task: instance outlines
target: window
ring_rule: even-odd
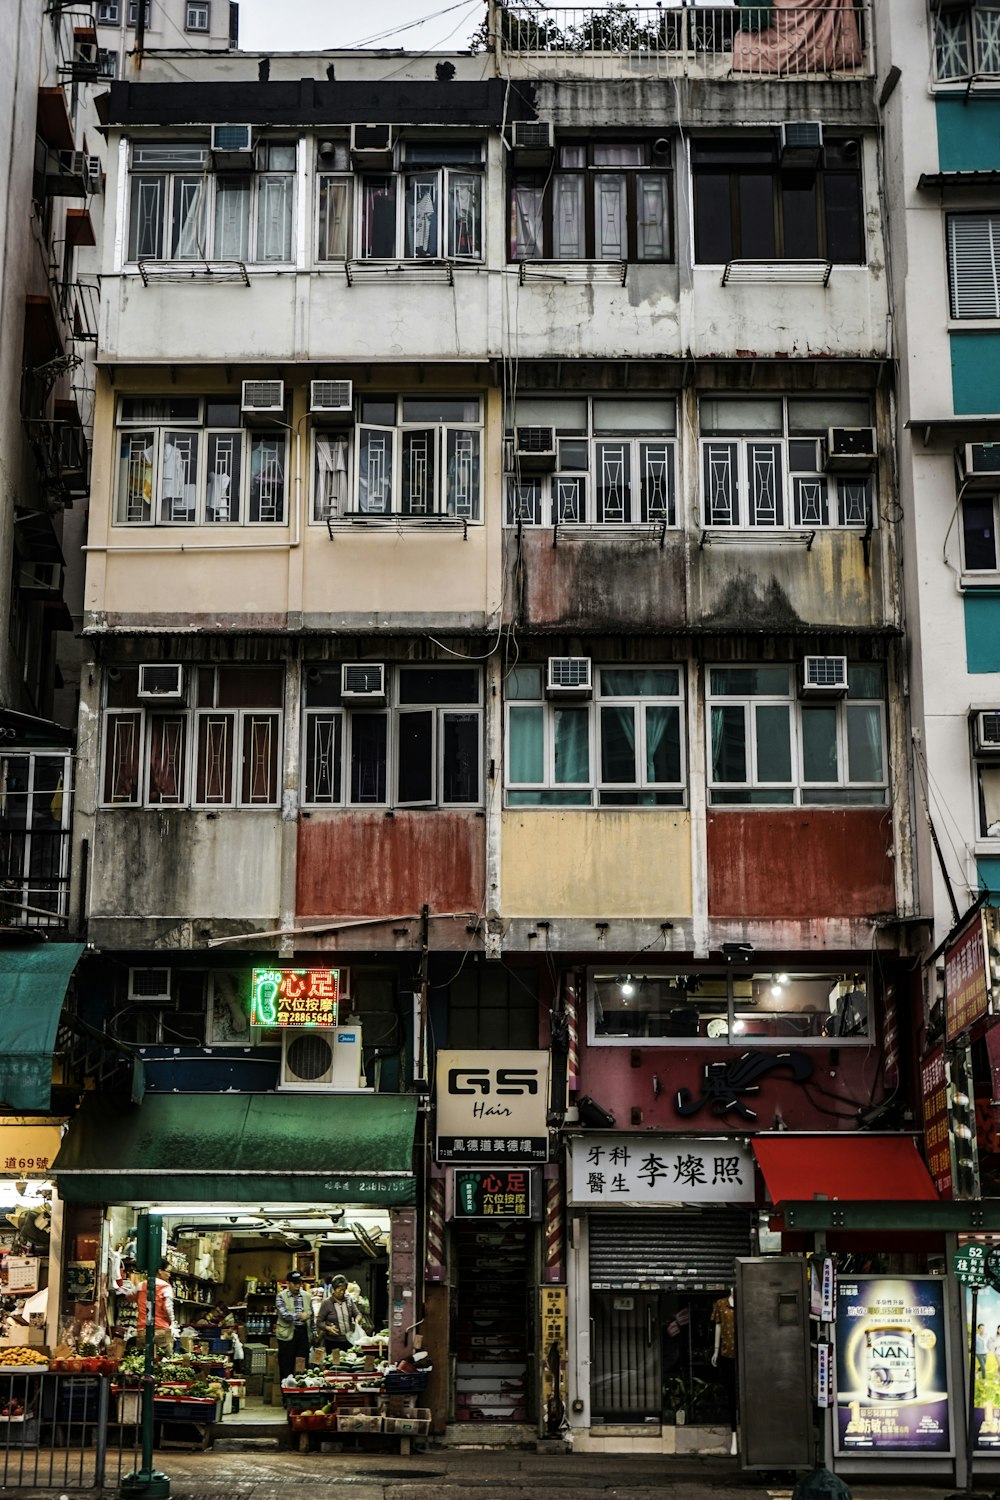
[[[479,397],[365,396],[358,401],[354,442],[355,460],[353,482],[347,486],[347,444],[333,435],[317,433],[314,448],[314,520],[348,516],[416,520],[450,519],[479,522],[481,506],[482,411]]]
[[[681,722],[682,692],[680,669],[673,667],[621,666],[597,668],[597,688],[592,702],[548,700],[543,696],[543,665],[513,667],[506,680],[507,743],[506,748],[506,794],[508,806],[683,806],[684,780]]]
[[[186,7],[186,15],[185,26],[188,31],[205,32],[210,31],[210,5],[209,0],[188,0]]]
[[[835,263],[862,263],[865,257],[859,140],[825,138],[821,163],[815,170],[782,169],[777,137],[747,133],[739,138],[705,138],[691,142],[695,232],[695,258],[698,263],[724,264],[734,259],[825,259]]]
[[[108,675],[105,712],[102,799],[105,806],[184,807],[274,807],[279,799],[280,744],[283,673],[280,666],[238,667],[195,667],[186,668],[186,702],[176,705],[150,705],[139,702],[137,668],[112,668]]]
[[[404,141],[399,147],[399,169],[351,174],[346,143],[320,142],[317,184],[317,260],[342,261],[356,255],[358,259],[457,260],[479,261],[483,258],[482,147],[479,141]]]
[[[833,396],[824,399],[703,397],[700,402],[703,524],[709,528],[785,528],[866,527],[873,523],[873,477],[865,474],[824,473],[824,446],[828,427],[870,427],[871,413],[869,401]]]
[[[950,312],[953,319],[995,319],[1000,317],[1000,213],[947,214],[947,235],[950,299]]]
[[[128,993],[123,983],[117,1008],[107,1022],[107,1031],[117,1040],[137,1046],[203,1047],[206,1040],[206,1004],[205,997],[206,977],[203,971],[176,968],[165,970],[170,999],[156,998],[139,999]]]
[[[672,400],[638,397],[634,399],[571,397],[518,397],[507,445],[507,525],[547,526],[592,524],[614,526],[637,524],[676,526],[675,461],[676,408]],[[554,453],[552,475],[531,472],[526,458],[523,467],[519,456],[520,430],[538,427],[552,434]]]
[[[715,806],[788,805],[885,805],[887,777],[883,673],[879,665],[850,664],[848,668],[848,691],[846,699],[815,701],[795,698],[795,669],[784,665],[710,667],[708,699],[709,735],[709,802]]]
[[[651,262],[672,260],[672,176],[668,151],[659,155],[650,141],[610,142],[592,141],[559,144],[554,169],[526,172],[515,169],[510,188],[509,258],[514,261],[538,259]]]
[[[627,970],[614,972],[596,971],[590,975],[591,1041],[612,1045],[633,1045],[644,1040],[653,1042],[702,1040],[743,1046],[771,1040],[784,1043],[853,1039],[865,1042],[869,1035],[869,972],[720,972]]]
[[[454,976],[454,966],[448,976],[447,1046],[456,1050],[497,1049],[535,1049],[538,1045],[538,979],[536,970],[508,965],[469,964]]]
[[[254,263],[289,262],[292,258],[294,184],[297,149],[295,142],[258,142],[243,171],[213,171],[210,150],[206,142],[150,141],[132,144],[128,254],[129,261],[231,259]]]
[[[385,668],[389,690],[386,707],[379,706],[382,694],[370,708],[354,699],[346,705],[341,694],[341,667],[308,669],[305,691],[304,803],[311,806],[480,806],[482,801],[482,692],[480,668],[399,665]]]
[[[195,525],[286,524],[287,432],[280,421],[253,429],[242,427],[239,404],[231,398],[170,397],[130,397],[121,399],[118,416],[119,446],[116,524]]]
[[[45,927],[68,916],[72,770],[72,757],[59,753],[25,752],[0,755],[0,920],[7,926]]]
[[[98,0],[96,20],[98,24],[119,24],[121,11],[120,0]]]
[[[138,22],[138,0],[129,0],[128,9],[128,25],[132,27],[136,26]],[[150,0],[145,0],[144,9],[144,24],[147,29],[150,24]]]
[[[118,64],[118,52],[100,47],[98,54],[98,64],[99,76],[103,78],[117,78]]]
[[[947,82],[1000,73],[1000,8],[986,4],[968,4],[964,6],[934,6],[934,34],[935,74],[938,82]]]
[[[994,573],[998,572],[997,532],[997,494],[973,494],[963,497],[961,504],[963,540],[963,571],[969,573],[975,572]],[[1000,476],[998,476],[998,492],[1000,492]]]
[[[324,141],[319,144],[316,202],[317,210],[317,258],[319,262],[332,261],[342,262],[352,256],[353,240],[354,177],[351,173],[347,142]]]

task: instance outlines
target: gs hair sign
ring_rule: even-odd
[[[548,1158],[549,1053],[541,1051],[490,1052],[440,1051],[436,1063],[437,1128],[436,1156],[439,1162],[478,1163],[518,1163],[545,1162]]]

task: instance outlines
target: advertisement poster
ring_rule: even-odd
[[[988,1286],[981,1286],[978,1291],[975,1337],[976,1368],[973,1437],[975,1451],[982,1453],[1000,1452],[1000,1293]],[[965,1287],[965,1327],[969,1330],[971,1315],[971,1288]],[[968,1359],[969,1350],[967,1345],[963,1356]]]
[[[548,1159],[549,1052],[542,1051],[440,1051],[436,1063],[437,1119],[436,1158],[439,1162],[467,1163],[544,1162]]]
[[[987,960],[987,946],[984,915],[981,911],[957,940],[945,949],[945,988],[946,1034],[950,1042],[987,1013],[990,1005],[990,972]]]
[[[942,1277],[848,1277],[840,1278],[837,1289],[836,1354],[837,1454],[865,1453],[890,1455],[924,1453],[947,1455],[952,1452],[949,1404],[945,1312],[945,1284]]]

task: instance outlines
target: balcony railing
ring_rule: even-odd
[[[774,0],[769,4],[712,5],[671,3],[623,9],[620,5],[588,6],[538,5],[528,0],[507,0],[497,8],[500,50],[509,56],[545,62],[542,73],[563,72],[575,59],[599,59],[623,72],[650,71],[672,76],[790,78],[869,75],[871,70],[868,48],[870,0]]]
[[[36,463],[43,488],[55,498],[66,504],[72,504],[73,499],[87,494],[89,483],[89,452],[85,434],[82,427],[69,422],[38,418],[25,420],[23,425]]]

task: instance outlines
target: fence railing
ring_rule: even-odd
[[[0,1374],[0,1489],[53,1488],[63,1491],[101,1488],[106,1481],[110,1383],[106,1377],[66,1375],[29,1367]],[[118,1469],[128,1469],[119,1461]]]
[[[496,11],[500,51],[511,56],[569,63],[571,56],[619,60],[633,71],[643,66],[672,75],[788,77],[867,74],[871,70],[867,44],[869,0],[802,0],[799,4],[770,3],[718,6],[682,4],[622,8],[616,4],[591,6],[538,4],[536,0],[508,0]]]

